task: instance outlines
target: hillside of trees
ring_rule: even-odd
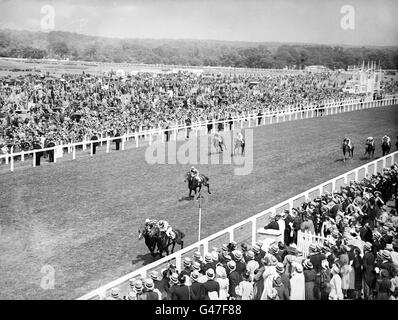
[[[332,69],[341,68],[346,69],[348,65],[357,65],[369,60],[380,61],[382,68],[391,69],[398,69],[398,47],[357,47],[302,44],[260,43],[201,40],[180,40],[122,39],[98,37],[58,31],[48,33],[10,30],[0,30],[0,56],[5,57],[34,58],[38,59],[49,58],[91,61],[111,62],[122,63],[171,64],[201,66],[220,66],[262,68],[276,68],[291,67],[302,68],[309,65],[324,65]]]

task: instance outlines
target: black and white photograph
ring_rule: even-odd
[[[108,0],[0,0],[0,300],[96,300],[100,304],[129,300],[154,301],[144,309],[148,320],[168,316],[179,318],[225,316],[249,320],[249,305],[261,300],[316,300],[331,304],[331,300],[398,300],[398,2],[394,0]],[[145,302],[135,301],[136,309]]]

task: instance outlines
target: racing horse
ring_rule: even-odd
[[[370,157],[374,158],[375,146],[374,141],[373,143],[368,141],[367,140],[366,144],[364,156],[368,155],[369,157],[370,159]]]
[[[381,146],[382,150],[383,156],[388,155],[390,152],[391,146],[391,142],[388,142],[385,140],[384,139]]]
[[[180,248],[183,249],[184,242],[183,239],[185,236],[185,234],[177,228],[172,230],[174,231],[175,237],[176,238],[172,239],[164,232],[160,231],[157,225],[153,227],[154,231],[156,244],[159,252],[158,252],[160,256],[161,259],[164,251],[168,256],[170,253],[169,248],[172,244],[171,253],[173,253],[176,244],[178,244],[182,247]]]
[[[153,227],[149,230],[145,227],[143,227],[138,230],[139,235],[138,238],[140,241],[143,237],[145,241],[145,243],[150,251],[152,257],[155,257],[156,255],[155,251],[157,242],[156,239],[156,232],[155,227]]]
[[[222,152],[224,151],[223,147],[224,147],[226,151],[227,148],[222,137],[217,134],[215,134],[213,138],[213,145],[217,152],[218,153]]]
[[[202,186],[202,185],[206,186],[208,190],[208,193],[211,194],[210,190],[209,189],[209,178],[203,174],[199,174],[200,178],[201,178],[199,182],[194,176],[192,176],[190,172],[186,173],[184,182],[188,181],[189,195],[189,197],[193,197],[198,193],[199,196]],[[191,195],[192,191],[196,192],[195,193],[194,196]]]
[[[348,154],[348,158],[353,158],[354,149],[354,145],[351,144],[351,145],[348,144],[348,140],[344,138],[342,148],[344,157],[343,159],[344,163],[346,160],[346,153]]]

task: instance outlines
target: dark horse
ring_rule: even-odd
[[[211,193],[209,189],[209,178],[206,176],[202,174],[199,174],[201,179],[201,181],[199,181],[188,172],[185,177],[184,183],[185,182],[188,180],[189,196],[190,197],[195,197],[191,195],[192,191],[196,192],[195,193],[194,195],[199,194],[203,185],[207,187],[209,195]]]
[[[175,233],[175,238],[171,239],[165,232],[161,232],[157,226],[152,227],[155,231],[155,239],[159,254],[161,259],[164,251],[168,256],[170,254],[169,250],[169,246],[172,245],[171,252],[172,253],[173,253],[175,246],[176,243],[180,245],[182,250],[183,248],[184,242],[182,239],[186,236],[183,232],[178,229],[173,229],[174,235]]]
[[[366,145],[364,156],[369,155],[369,159],[370,157],[374,158],[375,147],[374,143],[367,142]]]
[[[391,147],[391,143],[386,142],[388,141],[383,141],[381,146],[382,148],[382,150],[383,156],[388,155],[390,152]]]
[[[344,157],[343,159],[344,163],[346,160],[346,153],[348,153],[348,158],[353,158],[354,148],[354,146],[352,145],[350,146],[345,139],[343,142],[342,148]]]
[[[157,242],[156,241],[156,231],[154,227],[153,227],[149,230],[145,227],[141,228],[143,229],[139,229],[139,239],[140,241],[143,236],[145,240],[145,243],[150,251],[150,252],[153,258],[156,254],[155,251]]]

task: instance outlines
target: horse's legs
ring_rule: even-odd
[[[208,191],[208,193],[211,194],[209,187],[209,183],[206,184]]]
[[[182,241],[181,239],[181,249],[183,249],[184,243],[183,239]]]
[[[172,246],[171,253],[175,252],[174,251],[176,241],[175,240],[172,242]]]

